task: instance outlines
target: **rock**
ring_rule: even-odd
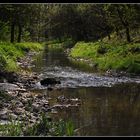
[[[54,78],[46,78],[40,81],[41,85],[45,85],[46,86],[51,85],[60,84],[62,83]]]
[[[17,101],[15,104],[19,107],[20,107],[20,108],[24,106],[22,102]]]
[[[7,82],[12,83],[17,82],[19,78],[18,76],[19,75],[13,72],[0,71],[0,77],[6,79]]]
[[[36,117],[38,117],[39,114],[35,112],[33,112],[33,115]]]
[[[4,109],[1,111],[0,112],[0,119],[4,120],[8,120],[9,119],[9,115],[7,114],[9,114],[8,110]]]
[[[44,104],[43,107],[48,108],[50,106],[48,104]]]
[[[54,89],[50,87],[47,88],[48,91],[52,91]]]
[[[57,100],[58,102],[62,102],[66,101],[66,98],[62,95],[58,97],[57,96]]]
[[[11,114],[8,116],[12,119],[16,120],[18,118],[17,115],[13,114]]]
[[[8,103],[3,103],[3,106],[9,108],[11,105]]]
[[[0,90],[3,91],[11,91],[22,90],[18,87],[20,86],[14,85],[16,84],[4,83],[0,83]]]
[[[80,105],[81,104],[81,100],[77,98],[72,98],[74,99],[69,99],[69,101],[68,102],[72,104],[76,104]]]
[[[57,104],[57,105],[52,106],[52,109],[63,109],[64,107],[64,105]]]
[[[57,114],[58,112],[54,109],[52,109],[51,112],[53,114]]]
[[[37,104],[33,103],[32,106],[34,112],[39,112],[40,110],[40,106]]]
[[[35,123],[37,121],[34,119],[29,120],[30,123]]]
[[[21,98],[21,101],[23,105],[28,104],[28,100],[25,98]]]
[[[19,115],[19,120],[24,120],[22,121],[26,120],[26,117],[28,117],[24,114],[20,114],[22,115]]]
[[[11,122],[7,120],[0,120],[0,125],[4,125],[12,123]],[[0,133],[0,135],[1,135],[1,134]]]
[[[35,80],[39,79],[38,76],[33,76],[32,78]]]
[[[37,94],[39,95],[35,95],[36,98],[41,99],[43,98],[43,95],[41,94]]]
[[[47,112],[51,112],[51,111],[53,107],[47,107],[49,108],[45,108],[46,113]]]
[[[16,115],[20,115],[24,113],[25,111],[25,109],[21,108],[16,108],[14,111],[14,112]]]

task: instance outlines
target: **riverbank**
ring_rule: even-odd
[[[31,111],[28,105],[32,100],[36,100],[37,96],[33,97],[32,93],[27,90],[30,85],[37,80],[38,77],[37,77],[36,73],[30,72],[30,68],[32,61],[33,56],[37,55],[38,51],[40,51],[44,48],[41,44],[37,43],[29,43],[25,42],[27,43],[18,43],[14,44],[8,43],[1,43],[0,46],[1,59],[0,60],[1,64],[0,79],[0,96],[1,100],[0,102],[1,106],[0,117],[0,135],[5,136],[15,136],[22,135],[23,131],[24,130],[21,131],[21,128],[24,129],[26,125],[29,127],[36,122],[38,122],[40,118],[39,115],[34,115]],[[24,124],[25,126],[20,126]]]
[[[43,48],[42,47],[42,46],[35,48],[37,47],[31,47],[28,49],[29,46],[25,46],[25,49],[24,46],[26,43],[24,44],[18,44],[18,46],[22,46],[24,51],[23,51],[19,49],[15,49],[15,51],[19,52],[21,51],[22,57],[18,57],[20,56],[19,54],[17,58],[14,62],[17,67],[14,71],[6,70],[4,66],[2,73],[1,71],[0,93],[0,110],[1,108],[0,115],[0,135],[3,136],[36,136],[34,135],[40,136],[38,135],[46,136],[51,135],[49,136],[58,135],[73,135],[73,130],[75,129],[70,130],[70,125],[72,125],[71,122],[65,122],[62,120],[55,122],[49,117],[48,113],[52,111],[57,108],[67,108],[66,104],[60,105],[50,106],[49,101],[50,100],[47,95],[46,92],[44,94],[39,92],[34,92],[33,88],[35,88],[40,81],[41,80],[39,75],[30,69],[34,66],[32,62],[34,61],[34,57],[38,55]],[[53,90],[53,88],[49,88],[48,90]],[[13,48],[16,47],[14,46],[10,44]],[[62,129],[57,130],[61,127]],[[46,89],[47,91],[47,87],[46,85]],[[60,102],[59,100],[58,103]],[[66,130],[61,130],[64,129]]]
[[[140,74],[140,43],[123,43],[121,44],[109,43],[101,41],[98,41],[94,43],[92,42],[77,42],[75,46],[68,52],[70,58],[72,58],[76,60],[84,61],[87,63],[88,63],[94,67],[92,68],[98,69],[96,70],[103,71],[108,72],[108,73],[113,71],[118,72],[136,74]]]
[[[15,44],[5,42],[1,42],[0,45],[0,68],[2,72],[2,70],[5,71],[11,72],[16,71],[17,71],[21,68],[17,65],[18,60],[23,57],[30,51],[36,51],[36,52],[41,50],[43,48],[42,45],[43,44],[37,43],[28,42],[18,43],[13,43]]]

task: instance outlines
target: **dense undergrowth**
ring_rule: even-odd
[[[18,67],[16,61],[20,58],[24,56],[27,52],[32,51],[38,51],[42,49],[43,48],[42,46],[44,45],[37,43],[28,42],[18,43],[13,43],[15,44],[4,42],[0,42],[0,68],[1,70],[12,71],[17,71],[18,69]]]

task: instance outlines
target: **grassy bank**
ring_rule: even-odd
[[[30,51],[38,51],[42,49],[43,47],[41,46],[44,46],[38,43],[33,43],[29,42],[17,43],[14,44],[5,42],[0,42],[0,68],[1,70],[12,71],[17,71],[18,69],[18,67],[16,63],[17,60],[22,57],[25,56],[26,53]]]
[[[125,71],[129,73],[131,73],[140,74],[140,43],[123,43],[119,44],[114,43],[110,43],[98,41],[98,42],[93,43],[93,42],[84,43],[86,42],[79,42],[71,49],[70,56],[74,58],[80,58],[89,59],[94,63],[97,68],[97,69],[105,71],[106,70],[111,69],[121,71]]]

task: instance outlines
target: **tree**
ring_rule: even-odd
[[[125,29],[126,38],[127,42],[131,42],[132,41],[130,31],[131,27],[132,28],[138,27],[139,14],[138,13],[140,9],[139,9],[140,7],[135,5],[123,4],[116,5],[110,4],[106,5],[104,5],[104,7],[108,15],[108,19],[110,22],[110,23],[114,28],[114,29],[120,37],[122,37],[119,31],[123,29]]]

